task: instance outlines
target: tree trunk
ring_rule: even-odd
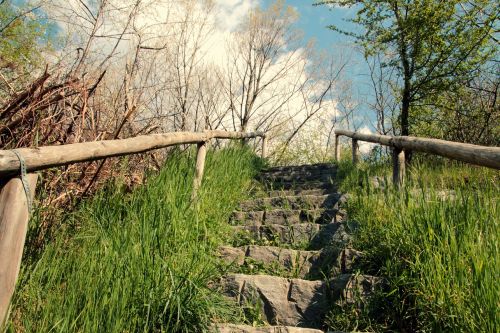
[[[410,85],[409,80],[405,80],[403,91],[402,101],[400,125],[401,127],[401,136],[407,136],[410,134],[409,127],[409,115],[411,98],[410,95],[411,89]],[[410,164],[412,154],[411,150],[405,150],[404,152],[405,156],[405,160],[406,164]]]
[[[404,136],[408,136],[409,134],[409,120],[410,98],[410,94],[409,87],[405,86],[403,93],[402,99],[401,118],[401,135]]]

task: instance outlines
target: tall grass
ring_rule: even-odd
[[[206,330],[213,316],[231,312],[231,307],[207,287],[222,274],[213,253],[225,234],[228,217],[235,205],[244,196],[252,177],[259,168],[259,160],[248,150],[241,148],[229,148],[208,154],[204,179],[197,204],[190,202],[194,168],[194,154],[176,152],[171,155],[158,175],[150,176],[145,185],[127,194],[119,184],[110,185],[89,202],[84,203],[78,211],[67,216],[64,229],[59,232],[54,243],[47,246],[40,258],[22,269],[21,281],[16,293],[9,330],[31,332],[193,332]]]
[[[497,171],[449,162],[435,161],[427,164],[417,162],[409,169],[409,179],[403,188],[396,190],[388,183],[390,169],[387,162],[363,164],[357,169],[345,161],[340,167],[344,175],[343,190],[353,194],[347,208],[351,218],[359,222],[354,247],[364,251],[365,255],[360,269],[362,273],[384,276],[388,288],[373,299],[371,310],[356,314],[347,324],[336,321],[338,313],[331,313],[329,324],[332,328],[353,329],[370,329],[379,331],[434,332],[498,332],[500,328],[500,271],[499,248],[500,196],[500,175]],[[373,176],[379,176],[378,186],[374,186]]]

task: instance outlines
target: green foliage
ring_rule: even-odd
[[[461,85],[443,93],[432,101],[427,107],[418,107],[418,113],[414,114],[413,132],[418,135],[453,141],[495,146],[500,146],[500,109],[498,105],[498,89],[500,85],[500,66],[496,64],[490,64],[481,68],[481,73],[473,80],[463,80]]]
[[[223,274],[214,252],[227,232],[227,221],[233,209],[244,196],[253,176],[260,167],[260,161],[248,150],[241,148],[231,148],[208,153],[204,180],[196,204],[190,201],[195,161],[194,154],[174,152],[167,160],[160,174],[148,177],[147,184],[126,195],[122,186],[114,184],[102,191],[92,200],[83,204],[77,212],[69,214],[54,242],[48,245],[39,259],[28,265],[23,265],[20,284],[15,296],[9,331],[40,332],[56,331],[61,332],[194,332],[206,330],[212,319],[234,312],[234,308],[208,287]]]
[[[333,304],[325,319],[325,321],[329,329],[336,331],[346,331],[355,332],[359,331],[380,332],[387,332],[387,325],[379,322],[381,318],[379,317],[381,305],[377,300],[385,300],[382,291],[376,291],[374,296],[373,294],[369,300],[359,295],[359,291],[355,291],[353,298],[354,302],[340,302]]]
[[[41,17],[36,15],[36,9],[25,6],[19,6],[12,3],[12,1],[7,0],[1,2],[0,7],[0,69],[8,68],[13,69],[29,69],[40,60],[40,54],[41,46],[39,41],[46,36],[46,24]]]
[[[254,327],[269,325],[266,320],[264,313],[265,313],[264,309],[264,305],[256,291],[253,291],[251,296],[245,299],[243,304],[241,305],[242,317],[244,323],[250,325]]]
[[[292,278],[296,278],[295,272],[291,272],[287,270],[276,261],[271,263],[266,263],[262,261],[251,259],[253,258],[246,258],[244,264],[240,267],[235,270],[236,273],[249,274],[249,275],[264,274],[285,277]]]
[[[357,10],[355,18],[348,20],[363,28],[360,33],[344,31],[333,25],[329,28],[353,37],[364,50],[366,58],[379,53],[384,54],[385,60],[381,66],[394,69],[398,77],[391,85],[396,88],[396,96],[401,99],[401,112],[399,128],[402,135],[408,135],[421,106],[433,103],[440,94],[456,87],[458,83],[462,83],[476,74],[479,67],[495,55],[497,44],[492,37],[495,32],[500,11],[495,0],[452,0],[448,1],[432,0],[411,1],[403,0],[362,0],[328,0],[317,3],[353,7]]]
[[[468,166],[436,159],[431,162],[420,163],[418,156],[409,170],[408,181],[401,190],[394,189],[389,182],[390,170],[387,164],[365,164],[354,170],[349,163],[343,163],[341,167],[344,177],[343,190],[353,194],[347,206],[350,218],[359,221],[359,228],[356,234],[354,247],[366,253],[360,266],[363,273],[385,277],[387,288],[373,299],[366,311],[357,311],[348,322],[337,322],[339,310],[335,310],[330,317],[330,326],[336,329],[355,330],[431,332],[498,332],[500,325],[498,306],[500,287],[497,281],[500,271],[498,240],[500,208],[500,174],[493,170]],[[375,186],[374,175],[385,180]]]

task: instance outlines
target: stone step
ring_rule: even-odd
[[[296,173],[298,174],[293,173],[273,174],[261,174],[256,178],[260,181],[264,183],[272,183],[295,182],[301,182],[324,181],[331,181],[336,179],[336,172],[322,172],[318,173]]]
[[[269,244],[276,245],[287,244],[293,246],[307,246],[309,249],[316,250],[333,243],[338,247],[348,244],[350,240],[349,236],[344,231],[345,228],[342,223],[331,223],[323,225],[312,223],[299,223],[288,225],[278,224],[260,225],[232,226],[238,245],[259,244]]]
[[[335,194],[319,195],[284,196],[276,197],[262,198],[240,202],[239,209],[242,211],[253,211],[274,209],[281,208],[287,208],[296,210],[301,209],[338,208],[334,205],[341,199],[342,195],[338,193],[333,193]]]
[[[268,191],[265,193],[266,197],[273,197],[292,196],[315,195],[325,195],[338,193],[336,187],[330,187],[332,188],[322,189],[302,189],[278,190],[274,190]]]
[[[329,163],[319,163],[317,164],[303,165],[285,166],[271,167],[266,169],[262,171],[263,173],[282,172],[303,172],[323,170],[336,169],[336,165]]]
[[[234,225],[257,225],[280,224],[285,225],[309,222],[309,223],[324,224],[333,221],[341,220],[344,217],[343,212],[336,209],[324,209],[281,209],[252,211],[234,211],[230,219],[230,223]]]
[[[266,275],[255,275],[231,274],[223,279],[222,284],[222,288],[223,294],[234,299],[243,307],[248,307],[257,305],[256,308],[261,310],[264,317],[269,324],[274,325],[297,326],[315,328],[319,328],[323,326],[323,320],[325,315],[329,309],[329,299],[327,284],[322,281],[310,281],[298,279],[290,279]]]
[[[262,182],[265,189],[270,190],[286,190],[293,189],[297,190],[312,189],[331,189],[337,186],[334,183],[334,178],[327,176],[322,177],[309,180],[305,179],[298,179],[298,178],[287,180],[289,179]]]
[[[280,248],[281,247],[249,245],[251,246],[235,247],[224,246],[219,249],[219,255],[225,262],[230,263],[238,268],[245,268],[246,273],[262,272],[273,273],[283,276],[291,276],[299,278],[318,277],[327,258],[323,255],[321,251],[304,251]]]
[[[330,174],[329,175],[338,173],[337,172],[337,168],[329,168],[325,169],[310,170],[302,171],[285,170],[281,171],[262,171],[259,175],[260,179],[278,178],[282,176],[287,176],[291,175],[296,176],[317,176],[321,175]]]
[[[348,248],[341,249],[331,248],[323,249],[319,251],[306,251],[287,249],[271,246],[267,246],[249,245],[249,246],[236,247],[224,246],[220,248],[218,252],[220,257],[227,263],[250,274],[262,272],[283,276],[305,279],[319,279],[326,276],[330,277],[351,272],[354,264],[362,256],[361,252]]]
[[[322,328],[325,316],[333,304],[361,304],[362,300],[372,295],[381,282],[381,279],[376,277],[350,274],[343,274],[327,282],[323,281],[311,281],[299,279],[290,279],[266,275],[231,274],[223,278],[220,284],[221,291],[224,295],[233,299],[244,309],[259,310],[269,324],[274,325],[297,326],[311,328]]]
[[[315,329],[295,327],[291,326],[269,326],[255,327],[247,325],[223,324],[214,325],[213,333],[217,333],[324,333],[323,331]]]

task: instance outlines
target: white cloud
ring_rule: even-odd
[[[218,66],[223,66],[227,63],[228,57],[227,44],[232,32],[236,30],[239,25],[243,23],[250,11],[254,8],[259,5],[259,0],[215,0],[215,10],[211,18],[211,22],[213,25],[213,30],[205,44],[204,52],[206,60]]]
[[[367,142],[359,141],[359,149],[362,154],[366,154],[370,153],[373,148],[376,144]],[[361,128],[356,131],[365,134],[373,134],[372,130],[366,126],[365,126]]]
[[[259,0],[215,0],[216,8],[217,6],[216,21],[217,25],[220,30],[225,31],[234,31],[237,27],[245,18],[251,10],[259,4]]]

